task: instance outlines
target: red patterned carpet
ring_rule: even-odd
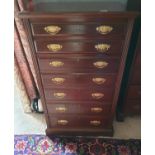
[[[141,153],[141,141],[139,140],[132,140],[134,139],[126,140],[111,139],[103,138],[99,138],[69,137],[54,137],[51,139],[44,135],[15,135],[14,138],[14,155],[140,155]]]

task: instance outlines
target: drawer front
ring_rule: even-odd
[[[43,74],[41,75],[43,83],[44,88],[78,88],[87,88],[100,87],[98,88],[105,86],[105,87],[114,86],[116,78],[116,74],[80,74],[76,73],[74,74]]]
[[[99,58],[97,59],[93,58],[89,59],[85,58],[80,58],[76,57],[78,58],[57,58],[43,59],[39,59],[39,66],[42,74],[43,73],[68,73],[66,72],[72,73],[76,72],[83,73],[89,73],[93,72],[98,73],[115,73],[118,71],[119,65],[119,58],[102,58],[104,59]]]
[[[70,101],[88,101],[86,100],[95,101],[112,101],[114,90],[111,88],[107,88],[103,89],[104,88],[100,89],[96,89],[92,90],[84,89],[45,89],[45,96],[47,101],[52,101],[56,100],[61,101],[65,100]]]
[[[141,86],[137,85],[132,85],[130,86],[129,86],[128,90],[127,99],[141,99]]]
[[[50,118],[50,122],[52,127],[60,127],[65,128],[72,127],[76,128],[75,127],[79,128],[82,127],[82,128],[84,127],[88,128],[89,127],[94,128],[92,127],[97,128],[97,127],[99,128],[108,126],[109,122],[108,122],[109,120],[106,116],[105,118],[102,116],[103,117],[99,116],[87,116],[71,115],[51,115]]]
[[[42,53],[68,53],[73,54],[77,53],[81,54],[86,53],[110,55],[117,56],[121,56],[123,44],[124,41],[118,40],[107,40],[107,39],[87,41],[82,40],[78,41],[60,41],[50,40],[44,41],[41,39],[42,40],[38,40],[35,42],[36,50],[37,52]]]
[[[111,38],[119,36],[119,38],[123,38],[125,37],[126,29],[126,23],[117,23],[108,21],[106,22],[102,21],[104,22],[94,23],[60,23],[52,22],[44,24],[40,23],[33,23],[31,24],[32,30],[32,34],[35,36],[47,36],[54,37],[58,36],[75,35],[82,35],[102,37],[106,36],[107,37],[111,37]]]
[[[74,103],[74,100],[73,102],[68,104],[68,103],[64,101],[64,105],[63,103],[59,103],[59,102],[55,104],[55,103],[54,101],[51,105],[49,102],[49,104],[47,103],[48,112],[52,114],[83,114],[98,115],[102,115],[107,116],[109,115],[111,106],[109,104],[103,105],[96,103],[98,102],[91,104],[88,100],[88,103],[86,100],[86,104],[82,103],[78,104]]]

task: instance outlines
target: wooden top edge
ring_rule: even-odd
[[[135,18],[141,14],[138,12],[128,12],[130,11],[122,12],[92,12],[88,13],[84,12],[76,13],[78,12],[72,13],[49,13],[33,12],[28,12],[24,11],[22,12],[16,12],[15,15],[16,17],[21,18],[61,18],[69,16],[71,17],[72,16],[76,17],[75,16],[79,17],[80,16],[84,16],[90,18],[95,17],[93,18],[98,17],[103,17],[120,18]]]

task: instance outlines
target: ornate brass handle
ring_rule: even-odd
[[[104,97],[104,94],[102,93],[92,93],[92,97],[95,99],[100,99]]]
[[[103,84],[106,80],[105,78],[93,78],[92,81],[97,84],[99,85]]]
[[[91,111],[97,113],[103,112],[102,111],[103,109],[99,107],[95,107],[91,108]]]
[[[54,67],[60,67],[64,65],[64,63],[60,61],[53,61],[48,64]]]
[[[96,31],[100,32],[99,33],[104,35],[110,33],[113,29],[113,27],[105,25],[100,25],[102,26],[98,26],[96,29]]]
[[[67,125],[68,123],[68,121],[66,120],[59,120],[56,122],[60,125]]]
[[[108,51],[109,50],[111,46],[108,44],[97,44],[96,46],[95,44],[95,49],[98,51],[103,53]]]
[[[99,126],[101,123],[101,121],[95,120],[91,121],[90,120],[90,124],[94,126]]]
[[[66,95],[66,93],[54,93],[54,97],[59,98],[57,99],[61,99],[65,97]]]
[[[67,108],[63,107],[56,107],[56,111],[61,112],[66,112],[67,110]]]
[[[97,68],[101,69],[107,67],[108,63],[104,61],[96,61],[98,62],[94,62],[93,65]]]
[[[65,79],[66,78],[62,78],[56,77],[58,78],[53,78],[51,79],[53,83],[57,84],[61,84],[64,83]]]
[[[61,50],[63,46],[59,44],[48,44],[47,47],[50,51],[55,52],[57,52]]]
[[[61,27],[53,25],[48,26],[44,27],[44,30],[48,33],[52,35],[54,35],[58,33],[61,29]]]

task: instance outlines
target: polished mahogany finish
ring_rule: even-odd
[[[108,39],[102,39],[98,40],[96,39],[91,41],[90,39],[88,40],[67,41],[63,40],[61,41],[49,39],[47,41],[46,38],[42,38],[44,39],[36,40],[35,43],[36,51],[39,53],[50,53],[57,54],[62,53],[66,54],[68,53],[72,54],[77,53],[82,54],[87,53],[98,54],[107,55],[120,56],[121,54],[122,49],[124,41],[125,40],[121,40],[115,39],[116,40]],[[57,48],[57,50],[55,46],[59,46]],[[51,48],[49,47],[50,45],[51,47]],[[105,47],[108,46],[108,48]],[[103,47],[98,47],[101,46]]]
[[[119,1],[117,0],[116,2],[114,1],[111,2],[103,0],[98,0],[97,3],[95,1],[89,0],[86,1],[82,0],[80,4],[79,1],[80,0],[62,0],[58,1],[52,0],[47,0],[45,4],[44,1],[34,0],[30,0],[28,1],[30,2],[25,4],[27,9],[33,12],[51,12],[49,13],[58,12],[60,13],[65,12],[99,12],[116,11],[124,11],[126,7],[127,6],[123,3],[120,3],[123,1]]]
[[[59,89],[54,88],[52,89],[47,89],[47,88],[43,91],[45,91],[45,96],[47,101],[58,100],[77,101],[112,101],[113,97],[112,97],[114,92],[113,89],[114,88],[108,88],[92,89],[76,89],[78,88],[70,89],[61,89],[63,88]],[[62,95],[59,93],[63,93]],[[94,93],[94,97],[93,95]]]
[[[89,116],[91,115],[87,116],[83,115],[84,116],[78,115],[61,115],[63,114],[56,115],[52,114],[50,118],[51,124],[52,127],[67,128],[74,127],[79,128],[83,127],[92,128],[102,128],[110,126],[109,123],[109,119],[107,117],[99,116]],[[76,124],[75,122],[76,119]]]
[[[98,103],[99,102],[88,102],[88,101],[85,103],[81,102],[77,103],[77,100],[75,103],[73,100],[71,104],[69,101],[58,102],[60,101],[53,101],[52,103],[48,102],[47,101],[48,112],[51,114],[85,114],[90,115],[91,113],[92,117],[94,115],[100,115],[102,118],[103,114],[104,116],[108,116],[108,114],[110,111],[110,106],[112,105],[108,104],[103,105],[102,102]],[[88,106],[89,104],[89,108]]]
[[[100,88],[104,86],[105,87],[113,87],[115,84],[116,78],[116,74],[114,73],[104,73],[106,74],[100,73],[73,73],[69,74],[41,74],[44,87],[45,88],[51,88],[49,87],[58,88],[79,88],[77,87],[84,88]]]
[[[113,29],[113,30],[104,36],[107,37],[108,36],[112,37],[110,38],[119,36],[119,38],[123,38],[125,37],[126,29],[126,25],[127,23],[123,21],[123,23],[121,20],[120,24],[118,21],[107,21],[103,22],[103,21],[99,23],[91,23],[91,22],[83,24],[84,23],[64,23],[66,22],[61,23],[52,21],[47,22],[46,20],[46,24],[41,24],[44,21],[40,21],[40,23],[39,22],[35,22],[31,24],[33,36],[38,37],[47,36],[55,38],[54,37],[56,36],[53,36],[49,33],[45,31],[45,27],[53,25],[56,26],[60,27],[62,29],[55,35],[57,36],[61,36],[78,35],[88,35],[92,36],[101,37],[101,34],[95,29],[98,27],[102,25],[107,25],[112,27]]]
[[[83,57],[84,58],[78,57],[75,58],[71,57],[71,59],[68,55],[68,58],[63,57],[59,57],[55,56],[57,57],[45,59],[38,58],[38,61],[41,73],[68,73],[72,72],[83,73],[92,73],[96,72],[101,73],[115,73],[118,71],[119,61],[121,59],[117,58],[96,58],[88,58],[90,59]],[[55,63],[57,64],[59,65],[55,65]],[[105,66],[104,64],[105,62]]]
[[[62,12],[57,13],[55,12],[35,12],[36,7],[32,5],[31,9],[26,12],[19,13],[19,17],[23,19],[31,47],[35,65],[40,93],[45,111],[47,126],[46,134],[49,136],[56,134],[63,135],[113,135],[113,129],[112,124],[116,105],[120,88],[121,81],[128,51],[129,43],[132,31],[133,24],[137,14],[133,12]]]

